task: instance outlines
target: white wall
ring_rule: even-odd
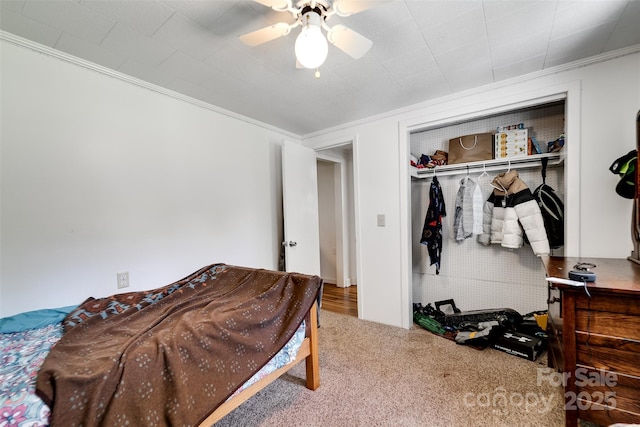
[[[4,316],[27,310],[79,303],[89,296],[104,296],[116,293],[116,272],[129,271],[132,290],[148,289],[173,282],[205,265],[216,262],[277,269],[282,228],[280,143],[286,135],[275,129],[170,97],[68,62],[2,41],[0,162],[1,194],[1,248],[0,315]]]
[[[608,168],[615,159],[636,147],[636,133],[635,120],[640,107],[640,53],[634,55],[576,70],[575,74],[579,75],[582,83],[582,128],[580,192],[581,196],[580,213],[580,255],[586,257],[629,257],[632,248],[631,231],[631,219],[632,201],[618,196],[615,192],[615,187],[620,178],[611,174]]]
[[[354,153],[356,192],[358,196],[359,227],[357,233],[360,249],[361,275],[358,282],[362,308],[359,315],[365,319],[409,328],[411,320],[411,308],[408,194],[408,151],[404,132],[408,127],[438,119],[459,117],[549,92],[571,88],[575,96],[568,100],[568,109],[575,113],[568,124],[574,135],[581,135],[575,140],[568,138],[579,158],[567,159],[566,174],[575,175],[578,185],[567,189],[572,219],[573,240],[566,245],[570,250],[567,255],[587,257],[627,257],[632,247],[630,234],[631,202],[618,196],[613,189],[618,179],[607,170],[611,162],[635,147],[635,118],[640,106],[640,53],[636,51],[617,58],[599,58],[591,63],[584,63],[489,86],[450,96],[395,112],[306,136],[302,142],[317,149],[330,145],[332,141],[344,139],[357,135]],[[386,228],[376,227],[376,214],[386,214]],[[400,158],[399,153],[406,153],[406,158]]]

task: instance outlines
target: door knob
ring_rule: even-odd
[[[287,247],[292,247],[297,246],[297,242],[293,241],[289,241],[289,242],[284,241],[283,243],[282,241],[282,246]]]

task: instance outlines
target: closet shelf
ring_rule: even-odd
[[[438,166],[434,168],[417,168],[410,165],[410,173],[413,178],[423,179],[435,176],[443,176],[465,174],[468,172],[489,172],[503,170],[506,168],[521,169],[537,167],[541,166],[541,158],[549,158],[548,166],[553,166],[562,164],[564,160],[564,154],[562,150],[561,152],[547,153],[503,159],[496,159],[458,164]]]

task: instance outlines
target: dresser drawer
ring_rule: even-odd
[[[627,296],[610,295],[606,295],[599,293],[593,293],[592,298],[590,298],[581,291],[576,297],[576,302],[575,304],[577,309],[599,311],[631,315],[632,316],[640,316],[640,303],[637,297],[635,298],[631,298]]]
[[[632,340],[599,335],[590,335],[580,332],[576,332],[576,339],[577,349],[576,360],[578,364],[586,366],[630,375],[640,377],[640,341],[634,341]]]
[[[628,412],[617,409],[609,410],[603,407],[594,404],[592,410],[578,410],[577,413],[578,418],[592,422],[602,426],[609,426],[616,423],[629,424],[637,424],[640,414]]]
[[[591,309],[586,309],[576,308],[576,331],[582,331],[594,334],[599,334],[636,340],[640,342],[640,316],[628,314],[613,312],[595,311],[592,306]]]
[[[640,420],[640,378],[620,374],[613,376],[613,374],[606,372],[590,370],[586,372],[582,369],[580,378],[577,382],[583,386],[578,388],[578,396],[582,397],[582,403],[576,403],[576,407],[580,409],[587,409],[590,403],[595,404],[596,410],[604,410],[603,404],[607,403],[613,409],[635,414]],[[594,379],[603,379],[603,382],[598,382]]]

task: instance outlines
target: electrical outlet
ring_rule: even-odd
[[[129,273],[127,272],[123,272],[121,273],[117,273],[117,287],[120,289],[129,287]]]

